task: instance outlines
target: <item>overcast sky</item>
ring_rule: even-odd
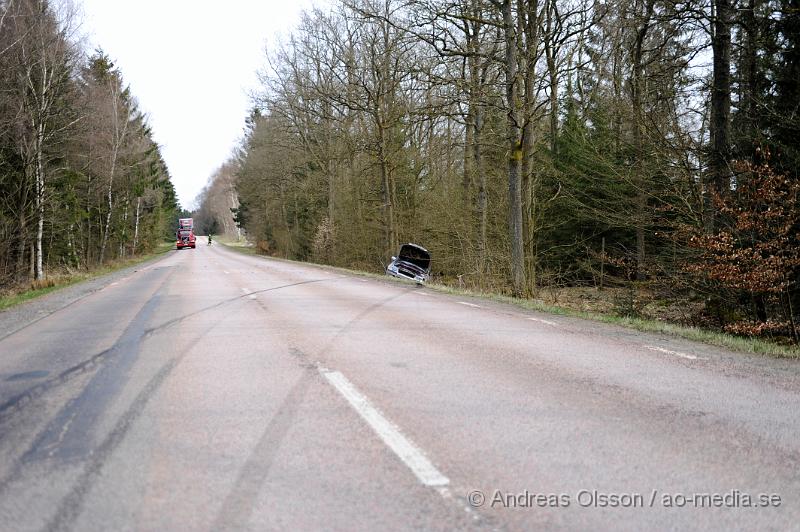
[[[265,46],[272,46],[297,23],[301,10],[312,5],[312,0],[228,0],[224,2],[196,0],[79,0],[83,13],[83,29],[92,48],[99,46],[115,61],[149,119],[156,140],[161,146],[182,206],[192,208],[195,198],[215,169],[225,161],[243,132],[244,120],[250,107],[248,92],[256,87],[256,71],[265,65]]]

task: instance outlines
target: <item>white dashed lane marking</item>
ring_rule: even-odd
[[[470,303],[468,302],[458,301],[458,303],[463,305],[475,308],[482,308],[482,307],[476,304]]]
[[[241,289],[244,294],[248,295],[248,298],[251,299],[256,299],[256,294],[252,294],[249,288],[243,287]]]
[[[675,351],[655,346],[646,345],[642,347],[650,350],[664,353],[690,360],[697,360],[698,358],[697,356]]]
[[[546,324],[552,326],[558,326],[558,324],[554,322],[547,320],[539,318],[529,317],[527,317],[528,320]]]
[[[431,487],[442,487],[449,484],[449,480],[431,463],[422,450],[403,434],[398,427],[390,421],[341,373],[320,367],[319,371],[332,386],[340,393],[381,439],[400,459],[414,474],[423,485]]]

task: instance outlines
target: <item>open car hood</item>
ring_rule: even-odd
[[[402,245],[399,253],[387,267],[386,272],[388,275],[410,279],[422,284],[427,281],[430,273],[430,254],[426,249],[414,244],[409,243]]]
[[[395,262],[401,262],[415,266],[418,269],[426,273],[430,272],[430,253],[424,248],[415,244],[408,243],[401,246],[400,252]]]

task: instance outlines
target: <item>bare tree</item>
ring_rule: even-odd
[[[36,279],[44,279],[42,243],[48,187],[48,167],[55,141],[62,132],[74,122],[65,120],[64,114],[67,109],[62,103],[62,99],[69,87],[77,53],[70,40],[72,15],[69,11],[56,12],[46,0],[21,0],[14,6],[17,10],[11,20],[12,32],[19,35],[13,52],[18,62],[17,69],[21,85],[17,94],[21,95],[21,126],[25,132],[20,139],[30,163],[29,175],[33,183],[34,203],[36,219],[34,275]]]

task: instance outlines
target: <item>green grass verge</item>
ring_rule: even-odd
[[[172,249],[175,244],[166,242],[159,245],[154,252],[128,259],[114,262],[90,271],[53,275],[54,285],[27,289],[8,295],[0,296],[0,311],[78,283],[106,275],[110,273],[148,261]]]
[[[258,255],[256,248],[243,240],[239,241],[232,239],[224,237],[214,237],[214,242],[225,246],[231,249],[244,254],[253,255]]]
[[[649,319],[581,311],[547,304],[534,299],[520,299],[498,294],[473,291],[436,283],[428,283],[425,287],[441,293],[478,298],[507,304],[533,311],[578,318],[616,325],[644,332],[662,334],[685,339],[744,353],[763,355],[778,358],[800,359],[800,348],[776,343],[761,339],[736,336],[716,331]],[[380,274],[337,267],[324,264],[304,262],[328,269],[383,280],[406,284],[409,282]],[[228,248],[247,255],[259,255],[254,247],[238,242],[227,240],[220,242]],[[282,258],[268,257],[273,259],[289,262],[300,262]]]

